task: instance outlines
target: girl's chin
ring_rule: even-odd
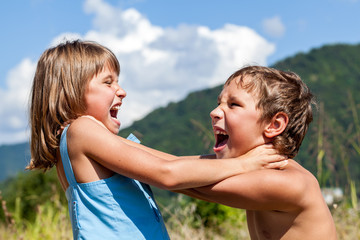
[[[116,118],[115,118],[111,117],[111,119],[118,127],[119,129],[121,124],[120,121]]]

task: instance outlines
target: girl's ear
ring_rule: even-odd
[[[281,134],[285,129],[288,123],[289,119],[287,114],[283,112],[278,112],[265,127],[264,132],[265,137],[270,138],[272,138]]]

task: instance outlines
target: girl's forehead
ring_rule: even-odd
[[[117,70],[113,67],[115,66],[112,66],[108,61],[107,64],[106,62],[100,71],[101,72],[106,72],[104,71],[111,72],[116,72],[117,74]]]
[[[110,74],[118,75],[117,71],[112,66],[108,64],[106,64],[96,73],[95,73],[93,77],[107,73],[112,73]]]

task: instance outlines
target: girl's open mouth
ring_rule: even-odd
[[[110,110],[110,114],[112,118],[116,118],[117,120],[117,115],[120,108],[120,105],[115,105],[117,106],[113,106]]]

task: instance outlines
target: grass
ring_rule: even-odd
[[[2,209],[6,217],[5,222],[0,225],[0,239],[15,240],[36,240],[40,239],[47,240],[72,240],[72,230],[68,213],[67,208],[60,203],[60,194],[54,194],[52,198],[43,205],[38,205],[34,211],[36,211],[36,217],[33,223],[21,218],[19,212],[21,201],[19,197],[16,201],[16,206],[14,212],[9,212],[6,206],[6,201],[2,199],[0,194],[0,199],[2,203]]]
[[[354,121],[347,130],[341,129],[337,131],[333,138],[335,143],[334,145],[328,144],[325,137],[325,129],[333,129],[335,125],[331,125],[327,119],[321,114],[318,125],[317,164],[317,172],[316,174],[321,186],[325,186],[326,180],[330,177],[338,178],[337,171],[331,171],[324,169],[326,158],[340,158],[347,178],[347,195],[343,201],[331,209],[337,231],[338,239],[345,240],[356,240],[360,239],[360,208],[358,202],[358,183],[351,177],[349,163],[349,151],[345,151],[342,142],[352,147],[356,155],[355,160],[359,160],[360,154],[360,121],[358,115],[358,105],[352,102],[350,109],[352,113]],[[12,213],[8,210],[6,202],[2,197],[0,191],[0,198],[2,209],[0,207],[0,215],[4,220],[0,224],[0,239],[15,240],[35,240],[40,239],[47,240],[63,240],[72,239],[72,230],[68,213],[67,208],[60,203],[60,194],[55,191],[51,200],[38,206],[33,210],[37,212],[35,220],[31,222],[24,220],[21,216],[20,211],[22,202],[19,197],[15,202],[15,209]],[[205,227],[204,220],[196,215],[196,204],[192,202],[184,205],[184,199],[177,197],[171,204],[171,206],[160,206],[165,219],[168,231],[172,240],[181,240],[185,239],[200,240],[227,240],[250,239],[247,229],[245,211],[238,209],[231,210],[231,215],[227,215],[225,220],[213,227]],[[354,166],[357,166],[358,162],[353,162]],[[333,165],[331,169],[337,169]],[[322,223],[314,223],[314,227],[318,224]],[[343,134],[349,132],[353,134]],[[326,164],[331,165],[331,162]]]
[[[3,212],[7,215],[7,220],[0,225],[0,239],[15,240],[36,240],[40,239],[47,240],[68,240],[72,239],[72,235],[70,221],[68,214],[67,207],[61,205],[58,196],[60,194],[55,194],[54,198],[42,205],[39,205],[36,210],[37,215],[35,221],[30,223],[21,219],[16,216],[16,209],[13,214],[7,210],[5,201],[1,199]],[[194,218],[198,218],[194,214],[195,210],[195,206],[192,202],[184,207],[172,208],[161,206],[163,214],[166,219],[166,224],[172,240],[182,240],[186,239],[199,240],[225,240],[250,239],[248,233],[246,222],[245,211],[239,209],[235,211],[233,216],[216,228],[206,228],[201,224],[194,227]],[[360,210],[354,208],[350,201],[344,202],[332,210],[333,217],[336,225],[338,239],[345,240],[355,240],[360,239]],[[182,201],[181,198],[175,201]],[[201,218],[196,220],[201,222]]]
[[[244,239],[249,239],[249,237],[246,222],[246,215],[244,210],[232,208],[232,215],[218,225],[214,228],[207,228],[202,224],[203,220],[198,216],[197,216],[195,211],[197,203],[191,202],[185,205],[182,203],[184,196],[179,194],[178,198],[171,203],[178,207],[168,206],[160,206],[162,212],[164,217],[169,234],[172,240],[182,240],[186,239],[199,240],[221,240],[225,239],[229,240]],[[223,206],[226,208],[231,208]]]
[[[342,204],[337,208],[332,211],[333,217],[335,222],[338,238],[340,240],[344,239],[345,240],[356,240],[360,239],[360,211],[359,209],[355,209],[345,204]]]

